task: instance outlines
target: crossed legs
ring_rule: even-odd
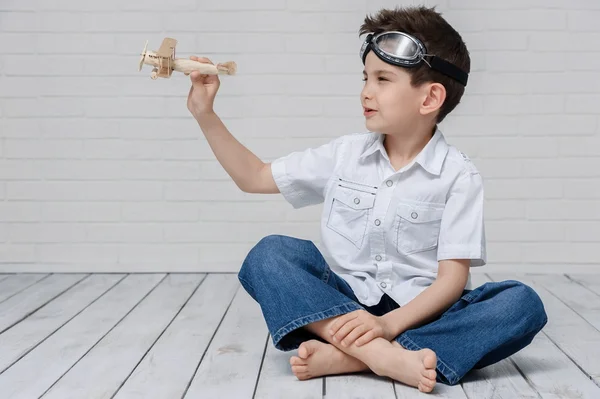
[[[352,345],[344,348],[340,343],[333,341],[328,333],[330,327],[337,318],[330,318],[306,325],[304,328],[328,342],[328,344],[315,340],[304,341],[298,349],[298,356],[293,356],[290,360],[292,370],[297,377],[302,380],[320,376],[358,372],[370,370],[380,376],[384,376],[417,388],[423,392],[432,392],[436,382],[436,365],[437,359],[435,353],[429,349],[425,349],[418,351],[410,351],[404,348],[395,341],[389,342],[383,338],[377,338],[359,347]]]

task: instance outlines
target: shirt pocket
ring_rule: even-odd
[[[399,253],[406,255],[412,254],[437,248],[442,217],[444,208],[436,208],[426,205],[420,205],[400,202],[398,205],[396,213],[396,247]]]
[[[366,231],[369,216],[374,205],[375,198],[375,194],[355,188],[338,185],[335,190],[330,211],[327,222],[327,227],[352,242],[357,248],[361,248]]]

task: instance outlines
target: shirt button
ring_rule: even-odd
[[[413,219],[417,219],[418,215],[417,212],[413,212],[412,211],[411,216]]]
[[[359,204],[360,203],[360,199],[359,198],[355,198],[354,201],[355,204]]]
[[[387,180],[389,181],[386,181],[386,184],[389,188],[390,187],[394,184],[393,183],[391,180]]]
[[[381,255],[376,255],[375,259],[378,261],[381,261],[382,258]]]
[[[379,226],[381,222],[380,221],[379,219],[376,219],[374,223],[375,223],[375,225]]]
[[[384,282],[382,282],[381,281],[380,286],[385,289],[387,286],[388,285]]]

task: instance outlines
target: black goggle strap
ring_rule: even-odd
[[[371,40],[373,36],[373,34],[368,34],[363,44],[363,49],[361,49],[362,53],[362,61],[364,65],[366,57],[366,56],[371,47]]]
[[[430,61],[425,61],[430,64],[431,68],[436,70],[456,80],[464,86],[467,86],[468,78],[468,74],[453,64],[443,59],[436,56],[431,56]]]

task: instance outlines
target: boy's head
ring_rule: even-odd
[[[440,122],[458,105],[465,89],[465,79],[470,70],[470,58],[466,46],[461,37],[442,17],[434,8],[420,7],[412,7],[380,10],[374,17],[367,16],[360,28],[359,35],[393,31],[405,33],[415,38],[425,46],[427,55],[434,55],[437,59],[433,63],[430,57],[425,57],[425,61],[414,67],[398,66],[388,61],[383,61],[371,47],[364,58],[365,66],[365,85],[360,96],[363,106],[376,110],[374,114],[367,116],[367,124],[371,126],[370,130],[385,133],[394,129],[409,130],[424,120],[431,120],[434,125]],[[384,51],[398,50],[398,46],[412,48],[413,44],[401,35],[392,34],[377,42]],[[392,45],[393,49],[385,49],[386,41]],[[447,65],[439,58],[453,65]]]

